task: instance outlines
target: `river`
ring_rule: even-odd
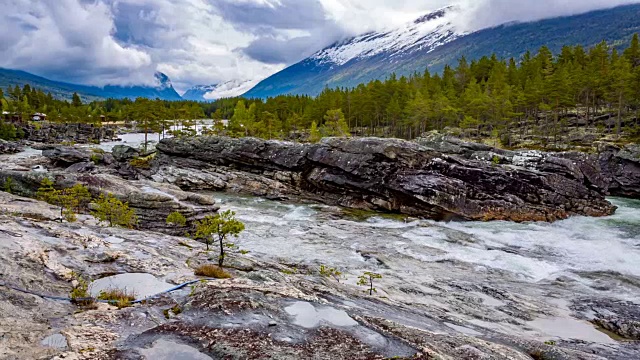
[[[637,302],[640,295],[640,201],[610,198],[619,208],[614,216],[603,218],[577,217],[555,223],[461,222],[442,223],[423,220],[406,221],[396,218],[339,215],[341,209],[318,205],[286,204],[263,199],[215,193],[223,208],[234,210],[247,229],[236,242],[241,248],[250,251],[249,256],[266,258],[302,268],[315,268],[324,265],[337,268],[344,273],[344,282],[356,286],[357,277],[367,270],[384,276],[376,284],[378,294],[400,303],[423,309],[455,330],[478,336],[487,332],[514,333],[537,339],[573,339],[611,345],[613,340],[586,321],[580,320],[589,316],[575,308],[585,299],[602,298]]]
[[[470,222],[440,222],[349,212],[325,205],[281,203],[260,198],[212,193],[224,209],[232,209],[247,226],[236,243],[250,253],[246,256],[276,261],[302,271],[322,265],[334,267],[343,273],[341,281],[356,287],[359,275],[366,271],[378,272],[383,278],[376,281],[377,297],[384,297],[401,306],[418,310],[434,321],[412,322],[406,319],[395,319],[410,325],[441,332],[444,327],[453,332],[461,332],[475,336],[490,336],[494,334],[512,334],[540,340],[580,340],[610,346],[615,341],[586,321],[593,318],[592,310],[582,304],[603,299],[607,302],[627,301],[638,303],[640,294],[640,201],[615,198],[608,199],[619,208],[614,216],[602,218],[576,217],[554,223]],[[144,137],[140,134],[122,135],[123,142],[102,143],[99,148],[109,151],[116,144],[139,145]],[[28,149],[23,153],[13,156],[34,156],[36,152]],[[149,135],[149,139],[158,139],[156,135]]]

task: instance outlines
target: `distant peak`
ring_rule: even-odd
[[[156,85],[158,88],[165,89],[172,88],[172,83],[169,77],[165,74],[161,72],[155,72],[154,76],[156,81]]]
[[[456,10],[460,7],[454,5],[450,5],[433,11],[427,14],[420,17],[414,21],[415,24],[419,24],[434,20],[445,17],[448,13],[454,10]]]

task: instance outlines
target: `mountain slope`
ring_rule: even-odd
[[[626,43],[635,32],[640,32],[640,5],[630,5],[573,16],[544,20],[536,22],[505,25],[468,34],[457,33],[450,20],[461,10],[451,7],[438,10],[400,28],[387,32],[366,34],[335,44],[292,66],[264,80],[243,96],[263,98],[283,94],[300,94],[317,95],[326,87],[353,87],[374,79],[383,79],[394,73],[404,76],[427,69],[433,72],[440,72],[446,64],[454,64],[463,54],[469,61],[495,52],[499,57],[518,57],[528,50],[536,51],[542,45],[548,45],[553,52],[558,52],[565,45],[577,45],[591,46],[603,40],[616,44]]]
[[[22,86],[28,84],[32,87],[51,93],[56,98],[69,100],[74,92],[78,93],[84,101],[89,101],[98,99],[113,98],[121,99],[126,98],[136,99],[136,97],[157,98],[165,100],[180,100],[181,98],[172,85],[170,80],[165,74],[159,73],[155,73],[155,86],[105,86],[104,88],[67,83],[50,80],[24,71],[5,69],[0,68],[0,88],[5,90],[9,87]]]
[[[198,85],[191,88],[182,95],[183,100],[202,101],[211,101],[222,98],[235,97],[241,95],[255,86],[257,82],[252,80],[250,81],[233,80],[219,84],[207,85]]]

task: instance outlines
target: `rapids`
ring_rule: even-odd
[[[613,198],[609,200],[620,208],[614,216],[603,218],[577,217],[555,223],[463,222],[443,223],[432,221],[395,218],[371,214],[367,217],[344,214],[337,208],[320,205],[287,204],[264,199],[214,193],[223,210],[232,209],[246,225],[246,230],[237,241],[240,248],[250,251],[249,256],[277,261],[290,266],[292,270],[316,268],[322,265],[335,267],[343,273],[342,281],[355,286],[359,275],[368,270],[384,275],[376,284],[378,294],[398,303],[422,309],[429,313],[449,320],[447,326],[456,331],[474,335],[494,332],[520,335],[537,339],[568,339],[610,344],[614,341],[586,321],[589,315],[573,309],[584,298],[601,298],[638,302],[640,294],[640,201]]]

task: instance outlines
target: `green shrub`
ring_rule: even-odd
[[[75,280],[77,281],[77,285],[74,287],[70,293],[70,297],[75,304],[82,306],[89,306],[94,302],[88,290],[89,286],[89,282],[77,274],[74,273]]]
[[[5,181],[4,180],[3,189],[4,191],[10,194],[12,194],[14,189],[14,185],[13,178],[11,177],[7,177]]]
[[[95,202],[96,207],[92,213],[96,218],[103,222],[108,222],[110,227],[118,226],[132,229],[137,222],[137,217],[132,209],[130,209],[128,203],[124,203],[118,199],[113,194],[103,195]]]
[[[184,227],[185,226],[187,221],[184,215],[183,215],[179,212],[176,211],[168,215],[166,222],[167,224],[172,225]]]

